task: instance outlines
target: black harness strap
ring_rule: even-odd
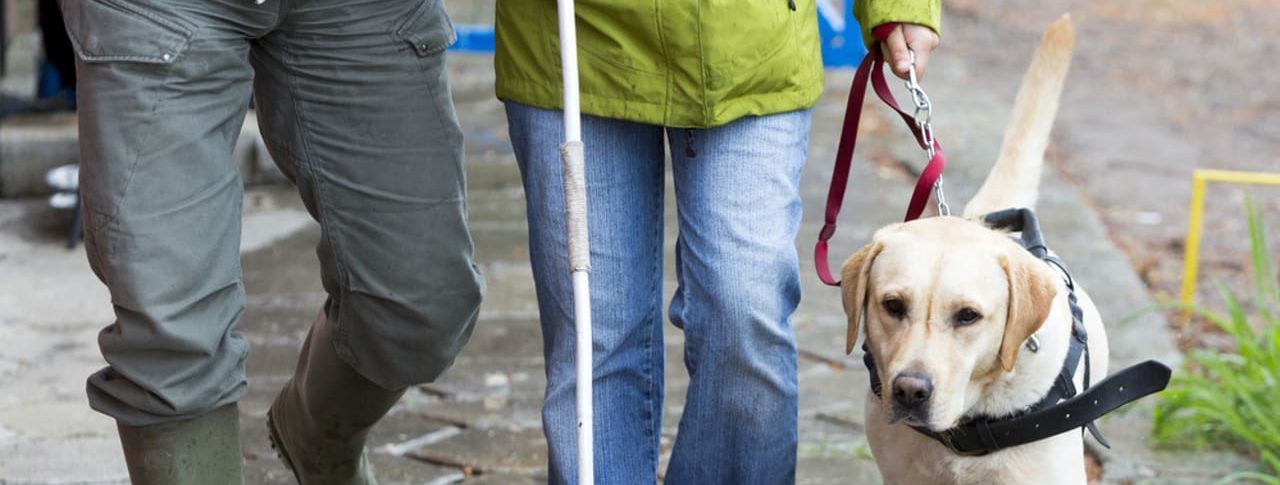
[[[1171,369],[1158,362],[1150,360],[1130,367],[1105,379],[1089,389],[1069,399],[1013,417],[998,419],[984,418],[974,419],[941,433],[935,433],[915,428],[947,446],[958,454],[970,456],[981,456],[1001,449],[1042,440],[1071,430],[1093,425],[1093,421],[1123,405],[1164,389],[1171,375]]]
[[[956,453],[965,456],[981,456],[1006,448],[1041,440],[1077,428],[1087,429],[1102,446],[1110,447],[1094,425],[1095,420],[1120,406],[1164,389],[1171,376],[1171,369],[1158,361],[1149,360],[1125,369],[1090,387],[1090,362],[1087,343],[1088,338],[1072,277],[1062,261],[1049,253],[1044,243],[1035,214],[1029,209],[1007,209],[987,215],[983,220],[994,228],[1021,232],[1019,243],[1036,257],[1059,269],[1063,275],[1068,289],[1068,302],[1073,322],[1067,355],[1053,385],[1042,399],[1028,408],[1012,415],[999,417],[979,416],[968,418],[955,427],[941,432],[935,432],[921,426],[911,426],[917,431],[941,443]],[[878,396],[882,396],[882,386],[874,359],[864,342],[864,363],[869,370],[871,390]],[[1077,392],[1073,377],[1082,357],[1084,361],[1083,391]]]

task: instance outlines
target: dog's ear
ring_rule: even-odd
[[[1050,276],[1041,262],[1019,248],[1017,255],[1001,255],[1000,263],[1006,274],[1009,283],[1007,316],[999,356],[1002,368],[1007,372],[1012,370],[1017,360],[1018,354],[1025,341],[1039,329],[1048,317],[1057,291]]]
[[[881,251],[883,245],[879,242],[874,242],[863,247],[848,259],[843,265],[841,285],[843,305],[848,319],[846,347],[846,354],[851,353],[857,340],[860,321],[864,313],[868,288],[870,269],[875,258]]]

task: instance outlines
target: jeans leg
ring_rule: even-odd
[[[677,247],[678,289],[670,307],[670,319],[686,333],[685,363],[690,375],[690,383],[666,482],[673,484],[782,484],[794,482],[797,436],[796,350],[790,317],[801,299],[795,238],[801,218],[799,177],[805,156],[810,116],[808,110],[766,116],[744,118],[721,127],[691,131],[670,129],[679,226]]]
[[[593,331],[595,477],[598,484],[656,483],[663,394],[662,291],[662,198],[664,178],[664,158],[661,127],[586,116],[583,121],[590,251]],[[544,428],[549,446],[550,483],[576,484],[575,334],[559,146],[563,133],[561,113],[508,102],[506,106],[513,144],[526,191],[531,259],[539,303],[548,381],[543,412]]]
[[[445,48],[455,37],[442,2],[435,0],[314,0],[283,3],[291,6],[277,30],[255,41],[250,58],[257,72],[254,85],[260,125],[274,160],[294,179],[309,211],[321,224],[322,239],[317,249],[324,286],[329,297],[326,312],[338,356],[362,375],[389,391],[434,379],[449,366],[469,338],[477,317],[484,284],[473,262],[473,244],[467,228],[462,133],[455,114],[445,68]]]
[[[230,154],[247,110],[252,73],[246,59],[250,31],[272,21],[272,16],[220,2],[130,2],[64,1],[61,6],[78,59],[82,200],[87,253],[92,268],[110,290],[116,320],[99,334],[99,345],[109,366],[88,378],[89,405],[128,426],[143,426],[189,419],[235,402],[248,390],[243,367],[249,343],[233,329],[245,307],[239,263],[241,180]]]

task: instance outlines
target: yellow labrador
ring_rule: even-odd
[[[941,433],[974,416],[1010,416],[1041,402],[1065,367],[1073,325],[1064,275],[1012,240],[1007,232],[993,230],[976,218],[998,209],[1033,206],[1049,135],[1075,39],[1069,17],[1064,17],[1049,27],[1020,88],[1000,158],[976,197],[967,205],[964,217],[932,217],[883,228],[843,265],[843,300],[848,319],[847,352],[851,352],[863,327],[882,395],[868,394],[866,425],[870,446],[886,484],[999,483],[1022,484],[1082,484],[1086,481],[1080,428],[981,456],[964,456],[917,429]],[[1075,389],[1083,389],[1086,361],[1093,384],[1107,375],[1108,346],[1101,318],[1085,291],[1075,289],[1087,334],[1088,358],[1069,371]]]

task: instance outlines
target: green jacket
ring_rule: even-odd
[[[670,127],[714,127],[748,115],[765,115],[807,108],[817,102],[824,85],[815,0],[576,0],[582,113]],[[496,91],[498,98],[549,109],[560,109],[562,101],[556,0],[498,0],[496,26]],[[924,24],[939,30],[940,0],[858,0],[854,9],[866,33],[870,27],[893,21]]]

